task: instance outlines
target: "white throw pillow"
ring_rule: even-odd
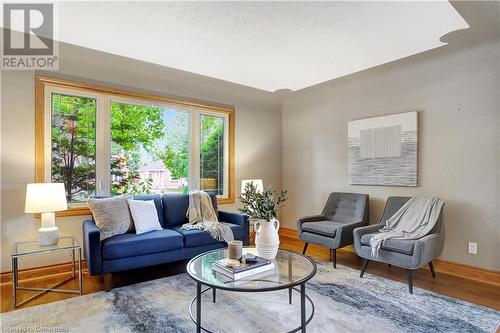
[[[162,230],[158,217],[156,207],[153,200],[128,200],[129,206],[136,232],[136,234],[141,234],[147,232],[158,230]]]

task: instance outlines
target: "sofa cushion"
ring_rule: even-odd
[[[338,222],[328,221],[319,221],[315,222],[306,222],[302,224],[302,230],[308,232],[325,236],[331,237],[335,237],[337,228],[338,226],[342,225],[342,224]]]
[[[98,199],[94,198],[88,200],[88,205],[92,213],[96,225],[100,230],[100,239],[101,241],[110,237],[128,232],[134,230],[134,227],[127,200],[131,198],[130,196],[117,196],[113,197],[103,198]]]
[[[189,195],[184,193],[170,193],[162,195],[162,202],[164,214],[164,227],[173,227],[180,226],[188,221],[186,216],[189,204]],[[217,214],[217,199],[215,193],[208,193],[212,199],[212,203]]]
[[[387,239],[382,244],[381,248],[387,250],[397,252],[404,254],[412,255],[413,253],[414,247],[416,240],[411,240],[391,239]],[[376,233],[363,234],[361,238],[361,243],[365,245],[370,246],[370,240]]]
[[[182,229],[178,227],[173,230],[175,230],[184,236],[184,247],[194,247],[208,245],[218,243],[207,231],[195,229],[189,230]],[[220,222],[230,227],[233,233],[235,239],[242,240],[244,233],[243,226],[224,222]]]
[[[183,236],[174,230],[168,229],[165,229],[141,234],[129,233],[114,236],[107,239],[102,242],[103,259],[115,259],[142,255],[180,249],[183,247]]]
[[[165,221],[164,223],[164,217],[162,204],[161,195],[157,194],[149,194],[147,195],[134,195],[133,198],[135,200],[143,200],[147,201],[149,200],[153,200],[158,214],[158,218],[161,226],[166,229]]]
[[[163,230],[158,217],[157,210],[155,204],[153,200],[128,200],[130,211],[132,216],[136,234],[140,234],[153,231]]]

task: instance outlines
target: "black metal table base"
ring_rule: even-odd
[[[301,317],[301,325],[285,333],[306,332],[306,327],[310,322],[314,315],[314,304],[311,298],[306,294],[305,289],[305,283],[300,284],[300,289],[293,287],[289,287],[289,300],[291,305],[291,295],[292,289],[300,294],[301,304],[300,319]],[[202,326],[201,319],[201,295],[209,290],[213,289],[213,302],[215,302],[215,289],[211,287],[202,290],[202,284],[197,282],[197,294],[191,301],[189,305],[189,314],[191,319],[196,325],[196,332],[199,333],[202,331],[210,333],[215,333]],[[306,320],[306,298],[311,306],[311,312],[310,316]],[[195,301],[196,301],[196,319],[193,313],[192,308]]]

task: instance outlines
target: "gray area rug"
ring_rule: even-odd
[[[314,318],[308,326],[309,332],[494,332],[500,321],[500,312],[484,307],[416,288],[413,295],[409,294],[405,284],[368,274],[363,279],[359,279],[359,271],[340,266],[335,270],[327,263],[318,263],[318,274],[307,284],[307,292],[314,302],[316,310]],[[44,331],[57,332],[194,332],[195,328],[188,314],[188,305],[196,291],[195,283],[185,274],[173,276],[116,289],[109,293],[101,292],[2,314],[0,318],[3,331],[20,332]],[[284,290],[267,293],[235,293],[218,291],[216,304],[212,304],[211,291],[203,295],[202,313],[204,326],[216,332],[283,332],[299,326],[299,293],[294,293],[293,305],[288,305],[288,292]]]

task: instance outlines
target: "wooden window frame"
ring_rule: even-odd
[[[181,107],[185,107],[197,109],[201,112],[213,112],[226,114],[228,119],[227,124],[229,144],[228,159],[228,193],[227,197],[222,198],[218,198],[218,204],[230,204],[235,202],[235,111],[233,107],[224,106],[195,101],[186,100],[178,98],[120,89],[46,76],[36,75],[35,78],[35,182],[45,182],[45,167],[46,163],[45,158],[45,93],[47,87],[56,87],[109,95],[114,97],[141,100],[147,102],[155,102],[168,104]],[[80,207],[70,207],[65,211],[57,212],[55,216],[66,216],[89,215],[91,210],[84,204]]]

